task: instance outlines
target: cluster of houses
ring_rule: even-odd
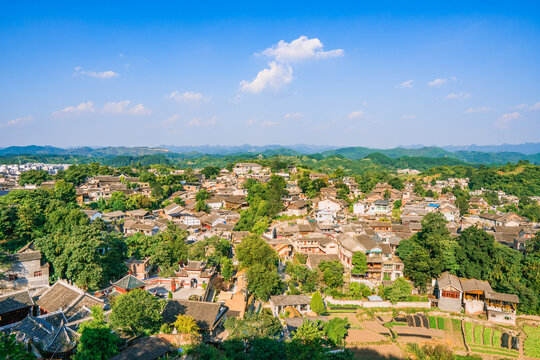
[[[363,193],[352,177],[340,179],[350,190],[347,201],[340,193],[335,180],[322,173],[309,173],[311,180],[323,179],[327,184],[316,198],[310,199],[301,190],[294,175],[298,170],[292,166],[278,174],[285,179],[287,192],[282,198],[283,210],[262,236],[284,261],[290,259],[296,254],[305,254],[307,267],[314,269],[323,261],[339,261],[348,273],[353,267],[352,257],[359,251],[367,255],[367,272],[351,276],[350,281],[363,283],[372,288],[390,283],[404,274],[404,264],[395,253],[400,242],[421,230],[422,219],[429,213],[439,212],[448,220],[448,227],[453,237],[468,226],[479,226],[492,233],[497,241],[521,251],[538,230],[537,225],[513,213],[496,213],[478,193],[470,198],[471,215],[461,216],[452,193],[442,194],[441,189],[454,186],[467,187],[468,179],[450,179],[428,184],[427,189],[437,191],[437,197],[422,197],[415,193],[413,184],[406,182],[400,191],[385,183],[378,183],[370,193]],[[91,306],[98,305],[107,310],[111,297],[140,288],[162,298],[172,293],[163,314],[165,322],[173,322],[178,314],[185,313],[199,320],[203,330],[212,333],[222,319],[228,316],[242,317],[249,304],[245,273],[237,272],[228,291],[221,291],[215,302],[206,301],[212,279],[217,275],[215,269],[200,261],[181,263],[170,278],[162,278],[147,258],[132,258],[125,263],[130,274],[96,293],[90,294],[65,281],[60,280],[49,286],[49,265],[43,262],[39,251],[30,244],[15,254],[9,255],[11,265],[0,285],[0,330],[17,334],[17,339],[34,347],[35,352],[47,357],[52,351],[68,355],[75,349],[78,324],[89,319]],[[237,163],[231,170],[222,169],[216,177],[208,179],[195,170],[196,183],[183,183],[183,189],[172,194],[163,208],[151,211],[144,209],[106,212],[83,210],[91,221],[101,219],[126,236],[137,234],[154,236],[173,223],[188,233],[188,242],[197,242],[213,236],[229,239],[234,246],[250,234],[233,230],[240,217],[240,211],[247,208],[245,181],[252,178],[265,184],[272,174],[269,168],[256,163]],[[436,282],[436,303],[440,309],[471,314],[485,313],[490,321],[515,324],[517,295],[495,293],[487,282],[473,279],[462,279],[445,272]],[[83,208],[91,202],[110,199],[115,192],[131,195],[152,196],[151,185],[129,176],[94,176],[76,188],[77,200]],[[269,305],[276,315],[285,311],[302,315],[309,312],[309,296],[273,296]],[[209,212],[197,211],[196,194],[204,188],[210,195],[205,201]],[[294,329],[294,318],[286,324]],[[56,346],[51,338],[59,339]]]

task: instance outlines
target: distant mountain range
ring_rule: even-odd
[[[392,158],[410,157],[447,158],[453,158],[470,163],[487,164],[497,164],[527,160],[535,164],[540,164],[540,143],[527,143],[518,145],[505,144],[501,145],[485,146],[472,145],[466,146],[427,147],[419,145],[389,149],[378,149],[363,147],[347,147],[343,148],[328,146],[305,145],[301,144],[288,146],[275,145],[259,146],[246,145],[232,146],[213,146],[209,145],[195,146],[161,146],[152,148],[148,147],[92,147],[62,148],[50,146],[14,146],[0,149],[0,156],[33,155],[52,155],[98,157],[130,156],[153,155],[160,154],[175,158],[179,154],[185,157],[199,157],[205,155],[213,155],[220,156],[250,154],[297,156],[314,154],[318,153],[325,157],[334,156],[342,156],[352,160],[362,159],[371,154],[379,153]]]

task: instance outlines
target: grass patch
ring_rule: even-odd
[[[430,328],[435,329],[437,328],[437,320],[434,316],[430,316],[428,317]]]
[[[464,323],[465,339],[468,345],[471,345],[473,342],[473,334],[472,330],[473,328],[473,324],[469,322],[466,322]]]
[[[499,348],[501,347],[501,338],[502,334],[499,330],[495,330],[493,331],[492,340],[492,346]]]
[[[331,314],[334,313],[356,313],[356,309],[352,308],[350,309],[329,309],[327,312]]]
[[[385,327],[390,328],[391,328],[395,326],[407,326],[407,324],[402,322],[398,322],[392,321],[394,322],[389,322],[384,324]]]
[[[437,320],[437,328],[440,330],[444,330],[445,328],[444,319],[440,317],[438,317]]]
[[[483,326],[476,325],[474,328],[474,343],[477,345],[482,345],[482,336]]]
[[[526,355],[530,357],[536,358],[540,358],[540,327],[525,326],[524,331],[526,335],[526,338],[524,342],[524,350]]]
[[[479,353],[503,356],[507,356],[517,358],[520,354],[516,351],[507,351],[500,349],[489,348],[485,348],[481,346],[476,346],[474,345],[470,347],[472,351]]]
[[[484,328],[483,335],[483,345],[486,346],[492,346],[491,340],[493,331],[491,328]]]
[[[464,341],[462,332],[461,327],[461,320],[457,319],[451,319],[451,323],[452,325],[454,342],[455,346],[456,346],[463,349],[464,347]]]

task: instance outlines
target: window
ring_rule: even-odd
[[[8,280],[10,281],[14,281],[18,279],[18,275],[16,274],[9,274],[8,276]]]
[[[448,291],[444,291],[443,289],[442,293],[442,297],[458,299],[460,298],[460,293],[458,292]]]
[[[41,270],[39,271],[35,271],[34,273],[34,277],[39,277],[43,275],[42,271]]]

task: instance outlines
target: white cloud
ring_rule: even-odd
[[[0,123],[0,128],[8,127],[18,125],[32,121],[33,121],[34,117],[30,115],[31,116],[27,116],[10,120],[6,123]]]
[[[509,108],[515,110],[519,110],[524,109],[528,107],[528,105],[524,103],[518,105],[517,106],[511,107]]]
[[[495,124],[498,128],[499,127],[503,129],[506,129],[508,124],[517,119],[521,117],[520,113],[516,112],[512,112],[514,113],[506,113],[502,115],[497,120]]]
[[[413,87],[412,82],[413,84],[414,80],[408,80],[396,86],[398,88],[411,88]]]
[[[299,112],[295,113],[288,113],[284,115],[284,119],[290,119],[303,117],[305,115],[302,113]]]
[[[115,72],[110,70],[101,72],[90,71],[84,70],[79,66],[78,66],[74,68],[76,75],[79,74],[86,75],[90,77],[105,79],[117,77],[119,76],[119,74]]]
[[[52,113],[52,116],[57,117],[69,114],[78,114],[83,113],[94,112],[95,110],[93,103],[91,101],[87,101],[76,106],[69,106],[61,110],[56,111]]]
[[[260,71],[252,82],[243,81],[240,83],[240,87],[243,92],[258,93],[268,87],[277,89],[292,81],[292,70],[291,65],[279,63],[273,61],[269,63],[270,67]]]
[[[402,115],[401,118],[404,119],[412,119],[416,118],[416,115]]]
[[[432,81],[428,82],[427,85],[431,87],[439,87],[446,83],[448,80],[449,79],[437,78]]]
[[[265,121],[260,124],[261,127],[271,127],[275,126],[279,124],[279,122],[271,121]]]
[[[530,107],[529,107],[528,111],[533,111],[540,110],[540,102],[537,102],[537,103],[533,105]]]
[[[444,97],[446,99],[465,99],[470,98],[470,94],[461,92],[459,93],[452,93]]]
[[[360,110],[358,111],[354,111],[350,113],[347,117],[348,119],[352,119],[357,118],[363,115],[364,113],[364,112]]]
[[[255,124],[257,120],[255,119],[249,119],[246,123],[245,125],[247,126],[251,126]]]
[[[165,120],[163,122],[164,125],[171,125],[176,123],[180,118],[181,117],[177,114],[171,116]]]
[[[181,94],[177,91],[173,91],[171,94],[167,95],[167,98],[172,99],[179,102],[196,102],[204,99],[205,100],[209,100],[200,93],[187,91],[182,94]]]
[[[112,114],[121,114],[140,115],[151,114],[150,110],[146,109],[143,104],[138,104],[130,107],[131,101],[129,100],[123,100],[125,101],[114,102],[110,102],[106,103],[103,109],[103,113]]]
[[[279,62],[288,63],[311,59],[317,59],[335,57],[340,57],[344,55],[344,51],[341,49],[327,51],[323,51],[323,43],[317,38],[310,39],[306,36],[300,36],[299,38],[288,43],[284,40],[280,40],[277,45],[275,45],[263,51],[262,54],[273,58]]]
[[[194,118],[189,120],[186,124],[187,127],[191,127],[208,126],[213,125],[215,124],[217,120],[217,116],[214,116],[210,118],[206,120],[205,120],[201,118]]]
[[[470,108],[465,111],[465,113],[479,113],[489,111],[494,109],[487,107],[479,107],[477,108]]]
[[[337,49],[328,51],[324,51],[322,42],[317,38],[310,39],[306,36],[301,36],[289,43],[283,40],[279,40],[278,44],[266,49],[261,53],[255,55],[264,55],[274,59],[268,63],[269,67],[262,70],[258,73],[253,81],[249,82],[245,80],[240,82],[240,91],[250,93],[258,93],[267,88],[277,89],[291,82],[293,78],[293,70],[290,64],[296,62],[313,59],[320,59],[343,56],[345,52],[341,49]]]

